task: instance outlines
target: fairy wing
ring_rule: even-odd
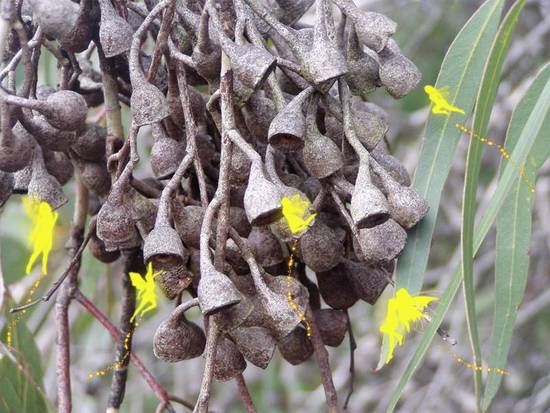
[[[132,285],[140,292],[144,290],[146,287],[146,282],[139,273],[131,272],[129,274]]]

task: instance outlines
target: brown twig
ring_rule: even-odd
[[[348,404],[350,400],[354,390],[355,376],[355,351],[357,347],[356,341],[354,336],[353,331],[351,320],[348,312],[346,309],[346,315],[348,326],[348,330],[350,349],[350,365],[349,369],[350,375],[349,389],[348,394],[345,400],[344,407],[343,405],[344,410],[347,410]]]
[[[256,409],[251,396],[246,385],[243,374],[241,373],[236,376],[235,379],[239,393],[248,413],[256,413]]]

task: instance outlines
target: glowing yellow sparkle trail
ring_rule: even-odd
[[[58,218],[58,212],[53,212],[50,205],[44,201],[39,201],[37,198],[25,197],[22,200],[24,210],[26,214],[30,219],[33,225],[29,238],[33,247],[33,251],[26,266],[26,273],[29,274],[36,260],[42,253],[42,270],[43,274],[47,274],[47,266],[49,254],[52,248],[53,238],[53,230]]]

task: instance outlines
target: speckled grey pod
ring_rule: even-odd
[[[374,227],[386,221],[390,216],[388,203],[382,192],[371,182],[369,166],[366,161],[360,163],[359,169],[352,196],[350,210],[352,218],[357,228],[361,229]]]
[[[200,248],[200,235],[201,227],[204,215],[204,209],[200,206],[188,205],[182,208],[180,207],[172,208],[172,214],[175,226],[176,229],[181,239],[187,246],[198,249]]]
[[[246,156],[244,152],[237,147],[234,147],[232,152],[231,163],[231,168],[230,181],[231,185],[236,186],[240,186],[246,183],[249,177],[251,167],[251,163],[250,159]]]
[[[76,138],[76,140],[71,147],[78,156],[78,157],[88,161],[97,162],[105,157],[105,149],[107,133],[106,129],[96,124],[90,124],[86,126],[85,131]]]
[[[372,305],[374,305],[388,284],[391,278],[394,267],[394,261],[373,265],[358,263],[354,261],[345,259],[338,265],[342,272],[346,274],[354,289],[359,298],[367,302]]]
[[[4,136],[0,145],[0,170],[7,172],[16,172],[24,168],[31,163],[33,156],[34,141],[31,136],[20,124],[16,124],[13,129],[11,136]]]
[[[227,333],[241,326],[241,325],[246,326],[257,325],[251,316],[256,309],[256,304],[257,302],[254,297],[248,295],[240,289],[239,283],[246,277],[244,276],[234,277],[236,287],[241,291],[241,301],[237,304],[227,308],[216,315],[217,319],[217,323],[221,331]],[[251,293],[255,292],[252,285],[252,291],[248,291]],[[249,318],[251,323],[253,324],[249,324]]]
[[[283,152],[292,152],[303,148],[304,144],[304,137],[306,130],[306,122],[302,107],[305,101],[312,94],[312,89],[310,88],[304,90],[299,94],[276,115],[269,126],[268,137],[268,142],[274,147]]]
[[[112,5],[111,0],[99,0],[99,4],[101,9],[101,19],[99,25],[99,34],[100,42],[106,57],[109,58],[120,54],[130,50],[131,45],[134,32],[132,28],[126,20],[119,16]]]
[[[263,267],[270,267],[279,264],[285,260],[281,246],[279,241],[270,230],[264,227],[254,227],[251,232],[248,238],[248,242],[259,264]]]
[[[310,358],[313,353],[313,346],[307,335],[306,331],[302,326],[298,326],[289,334],[278,341],[277,346],[283,358],[293,365],[298,365]]]
[[[14,178],[13,174],[0,171],[0,207],[2,207],[7,200],[8,200],[12,193],[15,185]]]
[[[54,211],[68,202],[68,198],[65,196],[59,183],[54,177],[47,172],[41,151],[38,146],[36,146],[32,167],[32,173],[30,181],[28,185],[28,196],[48,203]]]
[[[230,211],[229,218],[231,226],[238,232],[241,237],[248,237],[250,233],[252,228],[247,218],[246,213],[244,209],[239,207],[231,206]]]
[[[143,76],[143,81],[139,80],[132,83],[133,89],[131,97],[131,106],[133,118],[137,126],[142,126],[158,122],[170,115],[169,114],[168,103],[163,93],[156,87],[146,81]]]
[[[353,27],[348,27],[349,32],[348,39],[346,46],[346,55],[347,59],[348,71],[345,76],[346,81],[354,95],[365,96],[382,85],[379,76],[379,65],[377,59],[364,51],[358,40],[357,36]]]
[[[45,165],[48,172],[57,179],[57,180],[62,186],[66,184],[72,177],[74,172],[74,168],[69,158],[65,153],[59,152],[54,152],[47,150],[43,149],[43,153]]]
[[[400,224],[403,228],[409,229],[413,227],[427,214],[429,207],[426,201],[413,189],[409,187],[401,185],[393,179],[389,173],[385,169],[378,165],[373,166],[384,187],[387,194],[387,198],[392,218]]]
[[[262,164],[258,161],[252,163],[247,187],[244,196],[244,206],[249,222],[254,226],[267,225],[277,220],[281,215],[281,195],[276,186],[266,179]]]
[[[102,162],[95,162],[81,161],[77,162],[83,184],[91,191],[102,197],[107,195],[111,186],[111,177],[107,169],[105,160]]]
[[[240,327],[232,330],[229,334],[236,344],[237,348],[246,360],[258,367],[265,369],[268,365],[273,356],[276,342],[267,329],[259,326],[254,326],[250,327]]]
[[[38,143],[45,148],[55,151],[66,151],[68,147],[74,144],[76,140],[76,133],[72,131],[61,130],[51,126],[43,115],[37,115],[29,119],[24,113],[20,120],[24,126],[25,132],[21,133],[31,133]],[[19,127],[16,124],[14,131]],[[22,126],[20,130],[23,130]]]
[[[158,256],[162,257],[169,256],[175,258],[179,264],[185,265],[189,258],[189,253],[185,248],[176,230],[167,224],[155,225],[155,226],[145,239],[143,249],[143,256],[145,263],[151,260],[155,261]]]
[[[246,262],[243,258],[241,253],[238,247],[232,239],[228,239],[226,242],[225,253],[226,251],[226,259],[229,264],[236,274],[240,275],[249,274],[249,268]]]
[[[314,312],[315,317],[323,343],[328,346],[333,347],[337,347],[342,343],[348,328],[346,315],[344,311],[332,309],[322,309]]]
[[[327,271],[337,265],[341,258],[344,251],[342,243],[334,231],[319,219],[316,219],[314,223],[304,235],[300,239],[299,244],[301,256],[304,263],[315,272],[320,272]]]
[[[216,270],[210,261],[205,261],[201,260],[201,276],[197,292],[199,300],[201,311],[204,315],[211,315],[223,310],[240,302],[241,295],[228,277]]]
[[[288,25],[292,25],[300,19],[315,2],[315,0],[275,0],[274,6],[278,6],[273,10],[275,16],[284,24]]]
[[[276,114],[276,110],[275,105],[272,100],[264,96],[263,92],[258,91],[253,93],[247,103],[242,109],[246,125],[252,136],[257,140],[266,143],[270,125]]]
[[[97,235],[95,228],[92,234],[88,244],[88,248],[94,257],[100,261],[104,263],[111,263],[115,261],[120,257],[120,253],[118,250],[112,251],[107,251],[104,243]]]
[[[388,262],[396,258],[401,252],[405,245],[407,237],[406,231],[394,220],[390,218],[382,224],[375,227],[360,230],[360,239],[361,245],[360,247],[354,239],[354,249],[358,257],[361,257],[363,261],[370,263]]]
[[[185,264],[183,264],[179,256],[169,255],[157,255],[152,258],[154,271],[160,271],[155,278],[155,282],[166,297],[171,300],[175,298],[192,283],[194,276],[192,272],[188,270]]]
[[[53,37],[61,42],[69,38],[77,23],[80,12],[80,8],[78,4],[68,0],[49,0],[45,1],[39,0],[29,0],[28,4],[32,7],[33,17],[45,33]]]
[[[411,185],[411,180],[407,170],[399,160],[395,157],[385,152],[382,145],[378,145],[375,149],[370,152],[371,156],[377,161],[379,165],[383,167],[399,184],[407,187]]]
[[[387,46],[379,53],[380,61],[380,66],[379,73],[381,81],[390,95],[398,99],[407,95],[416,88],[421,79],[421,73],[414,63],[406,57],[400,53],[395,53]]]
[[[18,171],[13,174],[14,178],[14,190],[20,192],[27,192],[28,185],[30,181],[32,174],[32,164],[30,164]]]
[[[185,154],[185,148],[183,144],[167,136],[160,123],[154,123],[152,126],[152,131],[154,142],[152,148],[150,165],[154,174],[158,179],[166,179],[172,176],[178,167]]]
[[[382,117],[374,113],[367,111],[362,107],[363,110],[353,110],[352,116],[353,126],[356,132],[358,138],[365,146],[369,150],[377,146],[387,132],[389,128],[388,122]]]
[[[326,272],[322,272],[316,273],[317,282],[321,296],[327,305],[335,309],[339,309],[344,310],[349,308],[357,302],[358,298],[354,290],[352,285],[344,273],[339,270],[339,266],[338,265]]]
[[[246,367],[246,362],[242,354],[238,350],[235,344],[225,336],[221,336],[216,347],[216,351],[214,359],[213,371],[213,375],[215,379],[222,382],[227,381],[233,378],[244,371]]]
[[[177,362],[198,357],[203,353],[206,343],[206,339],[203,330],[196,324],[186,319],[183,314],[179,314],[176,310],[168,319],[163,321],[158,327],[155,333],[153,341],[153,351],[156,357],[167,362]]]
[[[86,102],[80,94],[69,90],[60,90],[48,96],[46,100],[44,108],[41,112],[46,118],[49,123],[56,128],[67,131],[78,131],[84,128],[88,110]]]

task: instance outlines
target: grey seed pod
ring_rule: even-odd
[[[389,219],[390,215],[388,203],[382,192],[373,184],[371,180],[368,161],[360,163],[358,174],[355,184],[351,200],[350,210],[352,218],[356,226],[360,229],[373,227],[379,225]]]
[[[149,124],[156,123],[169,116],[168,103],[163,93],[155,86],[145,81],[145,77],[132,83],[133,89],[130,102],[134,121],[137,126],[143,126]]]
[[[154,141],[151,154],[151,167],[154,174],[158,179],[166,179],[172,176],[177,169],[182,160],[185,155],[185,147],[182,143],[168,137],[160,123],[154,123],[152,126],[152,132]]]
[[[80,94],[69,90],[60,90],[48,96],[43,105],[43,110],[41,112],[52,126],[59,129],[69,131],[78,131],[84,128],[88,110],[86,102]]]
[[[354,29],[350,24],[348,39],[346,46],[346,53],[348,69],[345,78],[353,94],[361,96],[365,96],[382,85],[379,75],[379,65],[377,59],[364,50],[360,44]]]
[[[152,259],[154,269],[161,272],[155,277],[155,282],[166,297],[171,300],[175,298],[192,283],[194,276],[186,267],[186,265],[182,264],[180,258],[172,255],[157,255]]]
[[[395,157],[389,154],[384,150],[383,145],[378,145],[375,149],[370,152],[371,156],[375,159],[377,163],[385,169],[392,177],[396,181],[400,184],[407,187],[411,185],[411,181],[410,176],[407,170],[399,160]]]
[[[268,142],[274,147],[283,152],[292,152],[301,149],[304,145],[304,137],[306,130],[306,122],[302,108],[305,101],[311,94],[313,90],[311,87],[301,92],[276,115],[269,126],[268,137]]]
[[[28,187],[32,174],[32,163],[22,169],[14,173],[14,191],[21,192],[27,192]]]
[[[239,207],[231,206],[229,215],[230,225],[238,232],[241,237],[248,237],[250,233],[252,228],[247,218],[246,213],[244,209]]]
[[[300,238],[299,247],[303,262],[315,272],[323,272],[329,270],[338,264],[344,252],[343,245],[334,230],[329,227],[317,218],[314,223],[304,235]]]
[[[258,367],[265,369],[268,365],[273,356],[276,342],[267,329],[259,326],[254,326],[250,327],[240,327],[232,330],[229,334],[236,344],[237,348],[246,360]]]
[[[124,18],[120,17],[112,5],[111,0],[99,0],[99,3],[101,11],[101,19],[99,25],[99,39],[105,55],[108,58],[127,52],[131,47],[134,31],[128,22]]]
[[[242,280],[246,278],[250,279],[250,277],[242,276],[234,277],[236,287],[241,291],[241,301],[237,304],[227,308],[216,315],[217,319],[217,324],[222,332],[228,333],[241,326],[250,326],[254,324],[249,324],[249,320],[254,323],[254,317],[250,317],[256,308],[256,302],[253,297],[248,295],[246,292],[241,290],[241,286],[239,284]],[[254,288],[252,284],[252,289],[247,292],[254,293]]]
[[[354,239],[354,248],[358,257],[369,263],[373,263],[387,262],[396,258],[401,252],[405,245],[407,237],[407,233],[397,222],[390,218],[382,224],[375,227],[360,230],[360,240],[361,244],[360,247]]]
[[[310,358],[314,351],[313,346],[307,335],[306,331],[302,326],[297,326],[290,334],[277,341],[277,347],[283,358],[293,365],[298,365]]]
[[[320,335],[324,344],[331,347],[337,347],[342,343],[348,328],[347,317],[344,311],[332,309],[323,309],[315,311],[314,315],[319,329]]]
[[[104,243],[97,235],[95,227],[91,236],[88,245],[89,250],[95,258],[104,263],[111,263],[115,261],[120,257],[120,253],[118,250],[112,251],[107,251]]]
[[[275,0],[273,13],[281,23],[291,26],[300,19],[315,2],[315,0]]]
[[[111,187],[111,177],[107,169],[105,159],[101,162],[77,161],[78,167],[83,184],[91,191],[102,197],[107,195]]]
[[[204,315],[209,315],[214,314],[234,305],[239,303],[241,299],[241,295],[228,277],[216,270],[209,260],[205,261],[201,260],[201,276],[197,292],[199,300],[201,311]]]
[[[206,343],[206,339],[203,331],[199,326],[185,318],[184,314],[175,309],[169,317],[160,324],[155,333],[153,341],[153,351],[156,357],[163,361],[170,362],[177,362],[198,357],[203,353]]]
[[[44,149],[43,150],[43,154],[46,168],[49,173],[56,178],[60,185],[65,185],[72,177],[74,172],[74,168],[69,158],[65,153],[59,152],[54,152]]]
[[[372,305],[374,305],[388,284],[391,278],[395,264],[394,261],[373,265],[363,264],[355,262],[351,260],[344,259],[339,265],[342,272],[346,274],[354,289],[359,298],[367,302]]]
[[[353,126],[356,132],[358,138],[365,146],[369,151],[379,144],[389,128],[388,122],[383,117],[365,110],[354,110],[352,116],[353,122]],[[360,109],[365,109],[364,107]]]
[[[327,305],[335,309],[345,310],[354,305],[358,298],[351,283],[341,269],[339,265],[326,272],[316,272],[317,282],[321,296]]]
[[[262,164],[259,160],[252,163],[247,187],[244,196],[244,207],[249,221],[251,225],[256,226],[267,225],[277,220],[281,215],[281,195],[276,186],[266,179]]]
[[[242,354],[238,350],[235,344],[225,336],[221,336],[218,341],[215,354],[213,368],[213,375],[215,379],[221,382],[228,381],[244,371],[246,367],[246,362]]]
[[[8,200],[12,193],[15,185],[14,177],[12,173],[8,173],[6,172],[0,171],[0,207],[2,207],[7,200]]]
[[[429,207],[426,201],[413,189],[409,187],[401,185],[393,179],[389,173],[379,165],[373,164],[376,173],[380,179],[383,186],[384,186],[390,208],[390,212],[393,219],[406,229],[412,228],[427,214]]]
[[[407,95],[416,88],[421,79],[421,73],[414,63],[400,53],[393,53],[387,45],[379,54],[380,60],[380,66],[379,73],[381,81],[390,95],[398,99]]]
[[[235,243],[231,238],[226,241],[226,250],[225,248],[227,262],[228,262],[233,270],[239,275],[249,274],[249,268],[246,262],[243,258],[241,253],[239,249]]]
[[[271,122],[277,115],[275,105],[272,100],[264,96],[264,94],[258,91],[253,93],[247,103],[242,109],[246,126],[252,136],[257,140],[266,144]]]
[[[172,207],[172,214],[175,226],[175,227],[181,239],[187,246],[198,249],[200,248],[200,233],[205,210],[200,206],[188,205],[182,208],[180,207]]]
[[[68,198],[65,196],[59,183],[54,177],[47,172],[41,150],[38,146],[36,146],[32,165],[32,174],[28,186],[28,193],[29,197],[38,199],[38,200],[47,202],[54,211],[68,202]]]
[[[168,256],[174,259],[177,264],[185,265],[189,258],[189,253],[185,248],[176,230],[174,229],[166,223],[156,224],[155,226],[145,239],[143,249],[143,253],[144,263],[152,260],[154,265],[158,257],[162,261]]]
[[[45,117],[41,115],[38,115],[31,118],[24,114],[20,118],[21,123],[24,127],[24,128],[17,124],[14,128],[14,131],[18,130],[22,133],[30,133],[40,145],[47,149],[55,151],[66,151],[68,147],[74,144],[76,140],[76,133],[73,131],[67,131],[58,129],[49,124]]]
[[[35,144],[31,135],[18,123],[14,127],[11,133],[5,130],[5,133],[0,144],[0,170],[7,172],[16,172],[21,170],[31,163]]]
[[[237,147],[234,147],[232,153],[231,162],[231,166],[230,183],[234,186],[238,186],[242,185],[246,183],[248,179],[251,167],[251,163],[250,159],[246,156],[244,152]]]
[[[254,227],[251,232],[248,238],[248,242],[259,264],[263,267],[270,267],[284,262],[285,258],[279,241],[270,230],[264,227]]]
[[[107,133],[106,129],[96,124],[88,124],[84,132],[77,137],[75,142],[72,144],[71,148],[78,156],[80,158],[88,161],[97,162],[101,160],[105,157],[105,149]]]

